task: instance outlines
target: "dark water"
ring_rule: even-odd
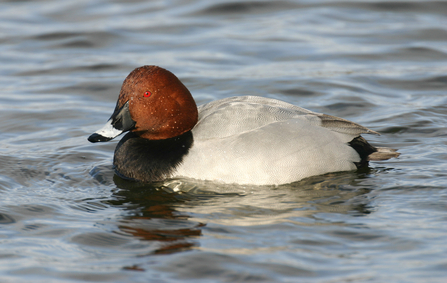
[[[0,10],[0,282],[379,282],[446,282],[447,275],[447,1],[115,1],[1,1]],[[256,95],[281,99],[309,109],[349,119],[382,133],[381,137],[367,136],[374,145],[398,148],[402,155],[399,159],[372,163],[367,171],[328,174],[277,187],[226,186],[207,182],[194,183],[180,180],[140,187],[125,182],[114,176],[111,164],[116,141],[106,144],[90,144],[86,137],[106,122],[112,111],[123,79],[134,68],[146,64],[160,65],[174,72],[190,89],[199,104],[233,95]]]

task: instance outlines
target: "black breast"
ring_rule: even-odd
[[[193,136],[190,130],[184,134],[173,138],[162,140],[152,140],[144,139],[131,132],[127,133],[118,144],[115,150],[114,161],[115,171],[120,177],[137,181],[150,182],[163,180],[171,176],[176,168],[182,161],[184,156],[187,154],[193,143]]]

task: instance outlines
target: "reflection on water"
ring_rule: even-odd
[[[305,258],[314,253],[313,249],[336,246],[338,241],[371,241],[385,236],[369,231],[354,231],[336,215],[349,215],[355,217],[363,217],[371,213],[369,194],[373,188],[375,182],[369,182],[371,174],[376,174],[375,170],[366,169],[362,172],[353,172],[333,173],[309,178],[290,185],[276,186],[245,186],[222,184],[187,179],[173,180],[151,184],[144,184],[127,181],[115,175],[113,179],[118,189],[114,193],[113,199],[106,203],[122,210],[122,216],[116,220],[117,234],[133,237],[148,244],[151,248],[145,250],[139,263],[123,267],[128,270],[146,271],[152,267],[151,255],[162,255],[180,253],[187,251],[200,251],[206,254],[188,253],[156,269],[164,271],[174,267],[179,277],[199,278],[205,274],[199,270],[203,263],[216,272],[223,272],[223,264],[242,264],[234,255],[244,255],[249,256],[264,253],[270,254],[287,250],[292,245],[301,249],[301,253]],[[239,239],[252,238],[248,233],[288,233],[290,238],[287,242],[274,244],[268,248],[260,247],[254,243],[244,247],[234,243]],[[291,273],[295,276],[314,276],[318,274],[305,269],[291,267],[286,265],[265,264],[257,280],[273,280],[275,274]],[[311,231],[317,227],[327,235],[322,238],[311,237]],[[215,237],[222,245],[208,245],[206,242]],[[259,268],[263,265],[252,263],[243,265],[249,268]],[[204,244],[200,244],[202,237],[209,238]],[[334,266],[330,272],[338,274]],[[339,231],[342,227],[347,227],[347,231]],[[319,261],[328,262],[323,256]],[[302,227],[297,230],[290,225]],[[246,232],[237,227],[245,227]]]
[[[244,226],[257,226],[262,225],[266,227],[285,222],[308,226],[325,224],[318,220],[318,214],[331,213],[340,213],[361,216],[369,213],[367,198],[361,197],[371,192],[367,187],[358,189],[358,184],[366,173],[356,173],[328,174],[324,176],[312,177],[290,185],[276,186],[244,186],[212,183],[207,181],[187,180],[174,180],[151,184],[143,184],[125,180],[115,175],[113,179],[118,189],[114,194],[113,200],[107,201],[107,204],[118,207],[123,210],[123,215],[116,224],[121,234],[130,235],[140,240],[154,242],[156,247],[150,254],[166,254],[180,252],[199,246],[197,239],[202,236],[202,231],[210,222],[217,225]]]
[[[272,225],[284,222],[292,222],[298,224],[308,225],[317,221],[313,216],[322,213],[351,213],[358,212],[358,214],[367,213],[363,203],[356,203],[356,198],[369,192],[370,189],[358,188],[353,180],[357,177],[355,173],[337,176],[337,174],[314,177],[289,185],[274,187],[254,187],[246,186],[242,187],[213,184],[212,189],[223,194],[209,199],[192,200],[185,208],[179,208],[192,213],[197,221],[206,221],[222,225],[250,226],[259,225]],[[210,189],[210,185],[205,182],[196,186],[197,191]],[[218,215],[218,217],[209,219],[209,215]],[[240,193],[231,194],[225,193],[231,191]],[[350,189],[350,183],[354,183]]]
[[[177,206],[188,201],[189,196],[175,192],[170,192],[161,187],[156,184],[149,184],[144,186],[137,183],[132,183],[115,176],[114,179],[119,189],[115,194],[116,199],[109,202],[113,206],[125,207],[124,212],[125,216],[117,224],[120,231],[145,241],[154,241],[159,243],[160,247],[153,251],[153,254],[165,254],[178,252],[187,250],[198,244],[193,240],[201,235],[201,229],[205,224],[189,220],[189,215],[176,210]]]

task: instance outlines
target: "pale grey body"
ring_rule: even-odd
[[[331,172],[356,170],[355,163],[360,161],[360,156],[348,143],[363,133],[377,133],[353,122],[332,116],[316,113],[288,103],[272,99],[252,96],[228,98],[212,102],[198,107],[199,113],[199,119],[197,124],[192,130],[194,142],[189,152],[175,171],[174,176],[181,176],[198,179],[214,180],[227,183],[249,184],[264,185],[288,183],[312,176]]]

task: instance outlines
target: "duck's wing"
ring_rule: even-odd
[[[355,137],[363,133],[367,133],[378,134],[378,133],[353,122],[333,116],[318,113],[278,100],[268,98],[252,96],[244,96],[242,97],[232,97],[212,102],[199,107],[199,120],[193,131],[200,139],[222,138],[257,129],[273,123],[287,121],[293,119],[297,119],[313,126],[321,127],[350,136]]]
[[[321,126],[332,130],[337,132],[349,134],[358,136],[363,133],[381,135],[377,132],[369,129],[365,127],[351,121],[338,117],[325,114],[313,113],[320,118],[321,122]]]

